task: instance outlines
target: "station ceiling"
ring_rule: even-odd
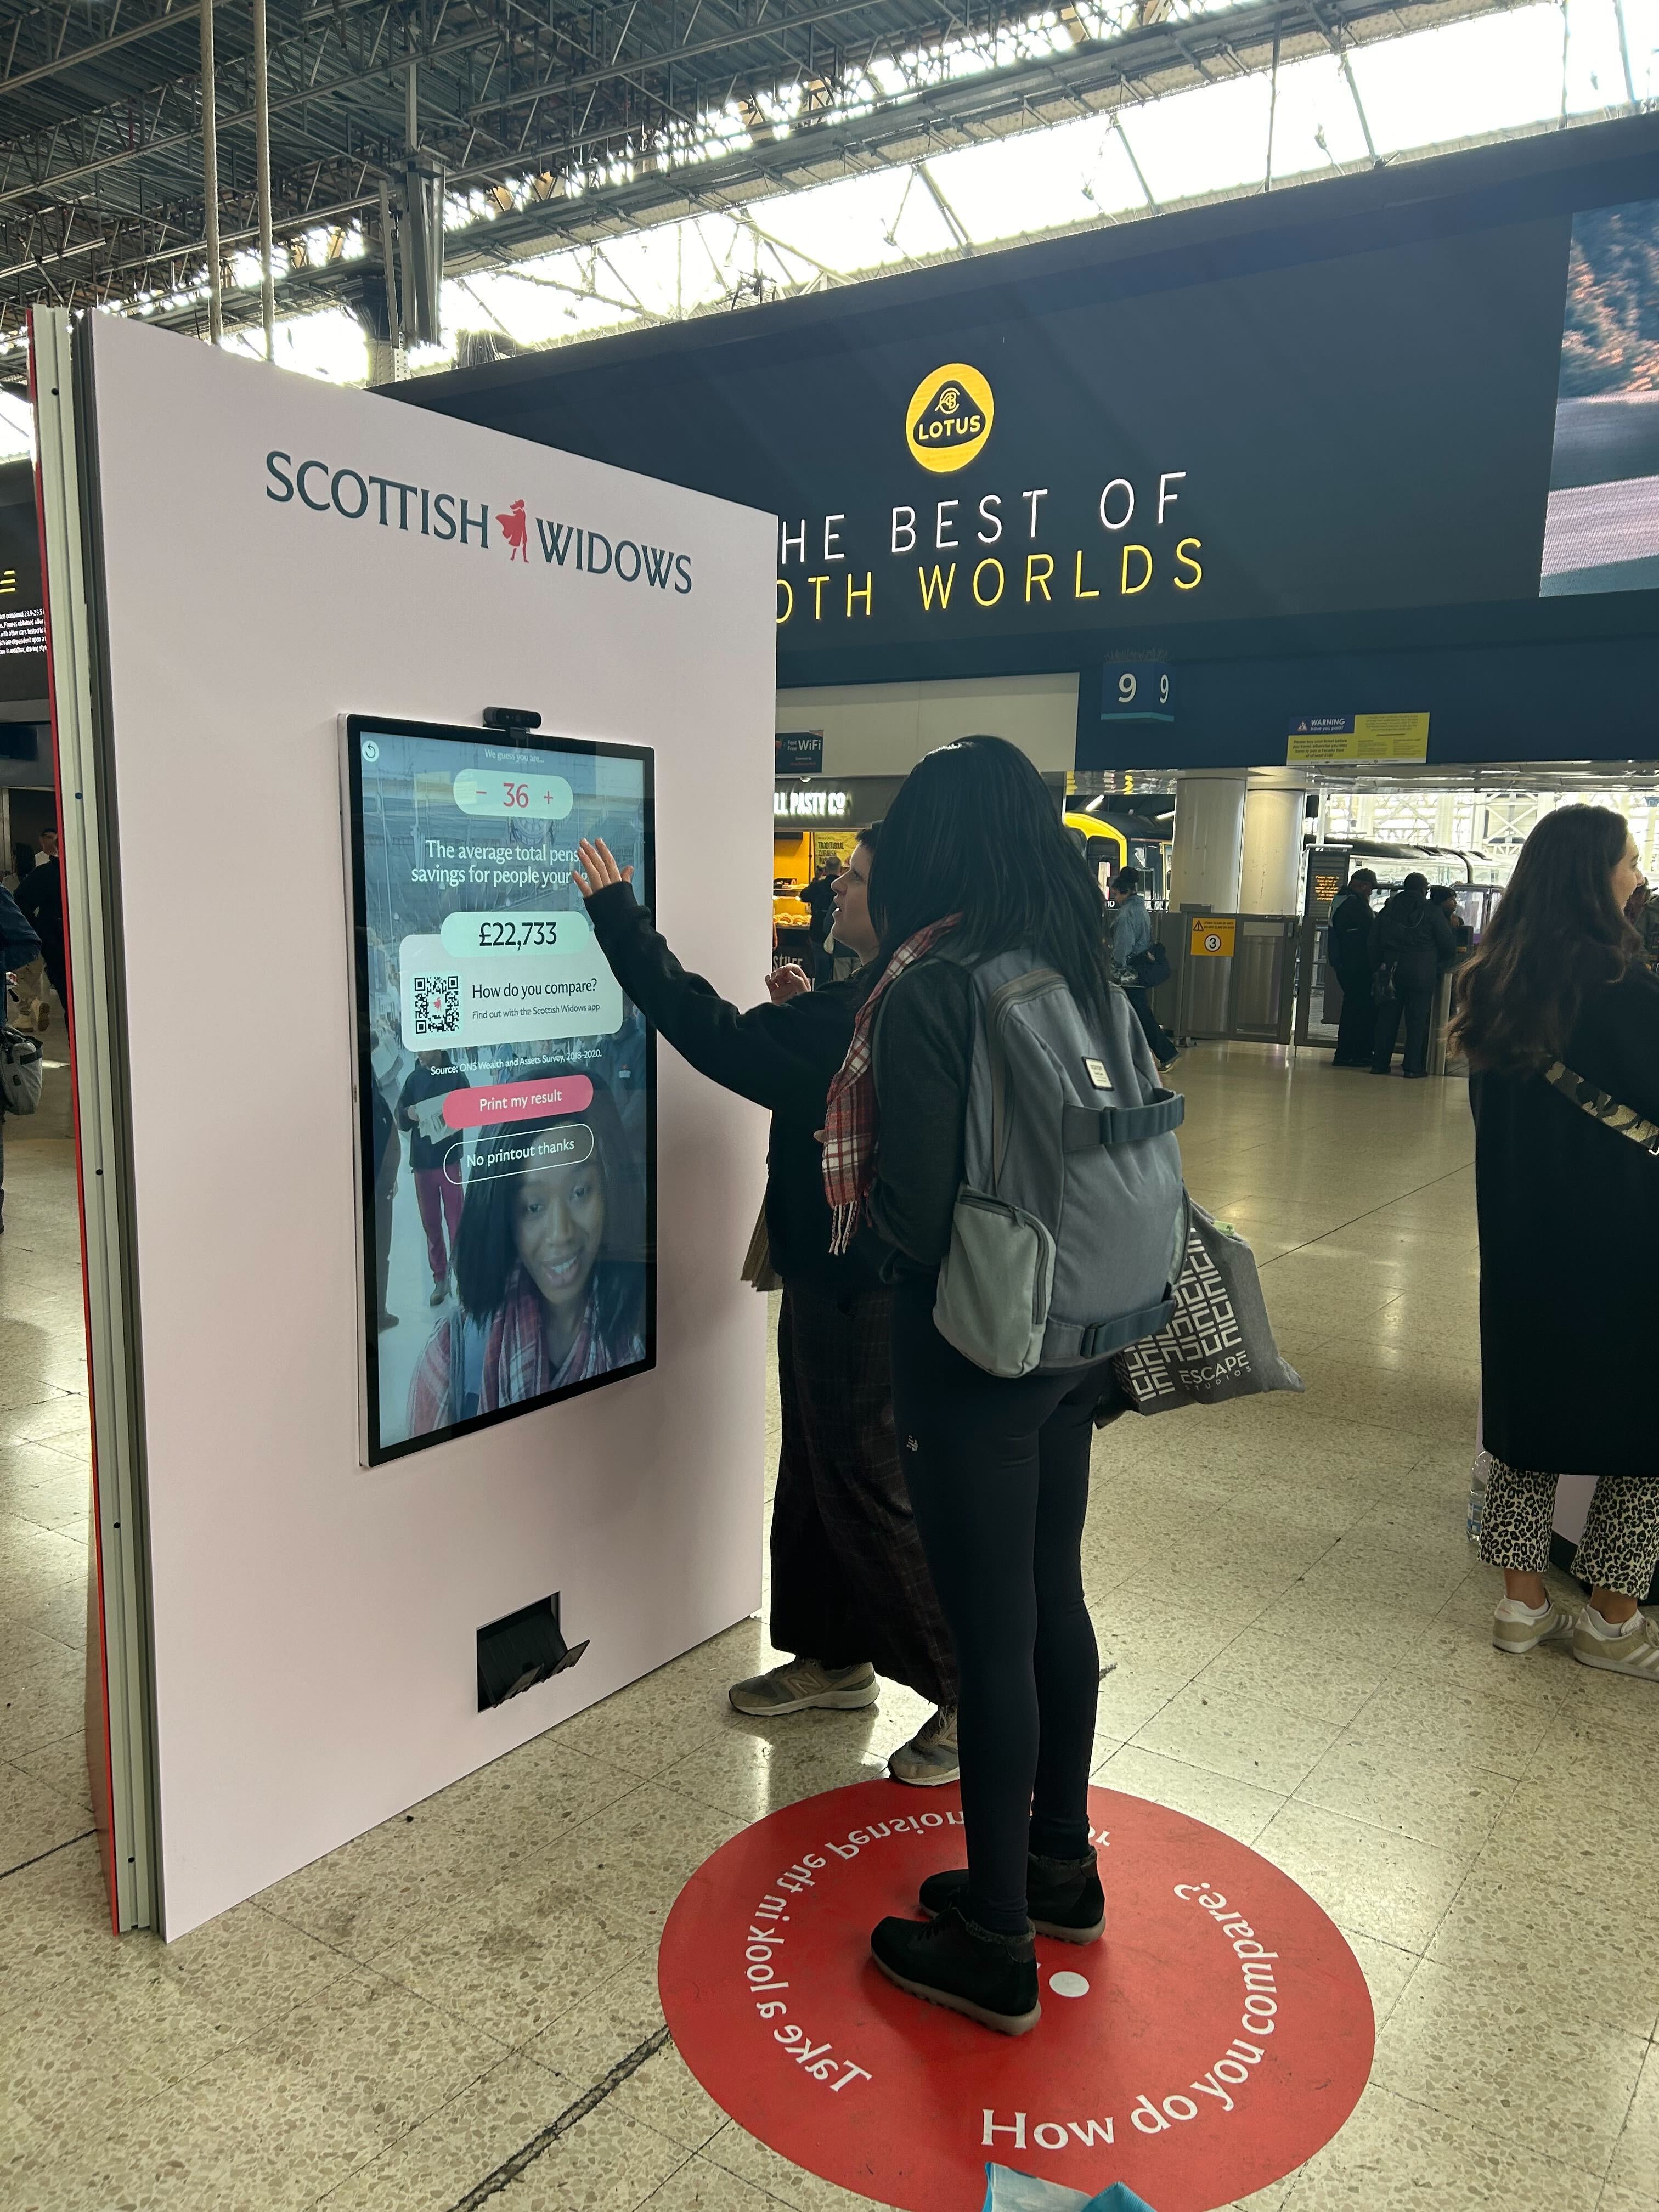
[[[377,222],[382,186],[402,195],[412,142],[444,167],[448,271],[481,270],[848,176],[920,163],[936,154],[1222,82],[1503,9],[1501,0],[1066,0],[1048,9],[923,0],[614,0],[577,9],[557,0],[267,0],[271,168],[281,314],[342,305],[367,315],[362,234]],[[0,344],[15,337],[30,305],[113,306],[179,328],[204,328],[206,259],[199,0],[15,0],[0,12]],[[252,0],[208,0],[213,5],[222,258],[229,270],[226,327],[258,325],[261,304],[246,259],[256,240]]]

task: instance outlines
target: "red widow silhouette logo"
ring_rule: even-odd
[[[501,528],[505,540],[511,549],[510,560],[522,559],[528,563],[527,544],[528,526],[524,501],[520,498],[514,501],[509,511],[497,515],[496,519]]]

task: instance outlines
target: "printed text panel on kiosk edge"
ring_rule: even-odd
[[[365,1459],[372,1465],[654,1364],[654,1070],[651,1033],[611,977],[569,877],[581,836],[604,837],[647,902],[653,899],[653,754],[647,749],[525,733],[518,742],[468,729],[356,715],[343,722],[343,763],[352,882],[362,1224]]]

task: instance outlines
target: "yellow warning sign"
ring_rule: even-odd
[[[1192,957],[1232,957],[1235,949],[1236,920],[1232,917],[1194,918],[1191,926],[1189,948]]]
[[[1291,726],[1287,744],[1286,763],[1343,761],[1425,762],[1430,718],[1427,713],[1403,713],[1302,718]]]

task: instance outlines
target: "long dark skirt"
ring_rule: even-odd
[[[786,1285],[781,1303],[778,1347],[782,1441],[771,1529],[771,1640],[779,1650],[837,1667],[866,1662],[938,1705],[956,1703],[955,1657],[921,1544],[896,1448],[890,1394],[891,1292],[871,1288],[843,1304],[809,1290]]]

